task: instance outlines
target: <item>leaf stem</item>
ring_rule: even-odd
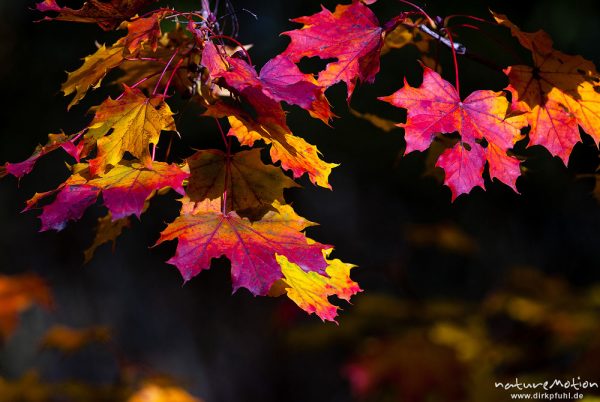
[[[182,57],[175,66],[167,83],[164,89],[163,93],[163,97],[166,97],[167,92],[170,86],[175,75],[182,63],[184,59]]]
[[[253,66],[252,60],[248,52],[245,48],[239,41],[234,38],[227,35],[223,35],[221,34],[219,35],[215,35],[210,38],[212,39],[219,38],[221,39],[225,39],[233,42],[240,47],[246,57],[249,64]]]
[[[225,176],[224,189],[222,197],[222,212],[224,216],[227,212],[227,199],[229,187],[230,175],[231,153],[231,147],[232,145],[231,138],[227,138],[223,129],[218,119],[214,118],[226,148],[226,169]]]
[[[445,28],[445,32],[447,33],[451,46],[451,50],[453,58],[454,67],[455,73],[455,86],[460,98],[460,94],[459,72],[456,50],[453,39],[450,29]]]
[[[84,129],[80,131],[70,140],[69,141],[74,144],[86,131],[86,129]]]
[[[162,60],[157,58],[147,57],[139,57],[135,58],[124,58],[125,61],[151,61],[160,63],[164,64],[165,62]]]
[[[228,143],[226,136],[222,127],[218,119],[216,118],[214,118],[215,121],[218,127],[222,139],[224,143],[224,146],[227,147]]]
[[[176,56],[179,52],[178,48],[173,54],[162,71],[153,91],[152,96],[155,96],[159,86],[164,76],[170,65]]]
[[[406,0],[397,0],[412,7],[419,11],[429,22],[434,30],[437,26],[434,19],[425,12],[422,8],[411,2]]]

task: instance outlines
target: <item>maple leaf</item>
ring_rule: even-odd
[[[40,217],[42,224],[40,231],[52,229],[59,231],[63,229],[69,220],[79,220],[87,208],[95,203],[101,193],[104,203],[109,210],[113,221],[132,215],[140,216],[145,207],[145,203],[155,191],[170,187],[180,194],[184,193],[182,183],[190,174],[176,166],[160,162],[154,162],[151,169],[137,163],[133,163],[129,165],[118,165],[94,179],[88,179],[87,165],[82,164],[74,166],[74,173],[61,185],[55,190],[37,194],[28,202],[25,210],[29,210],[38,205],[40,201],[56,193],[56,197],[52,203],[43,206]]]
[[[373,82],[375,77],[379,70],[379,61],[380,53],[383,43],[382,36],[383,30],[379,25],[378,20],[370,9],[358,0],[354,0],[351,5],[338,5],[333,13],[324,7],[320,12],[313,15],[292,19],[293,22],[304,24],[303,28],[282,33],[290,37],[291,42],[282,54],[297,63],[304,57],[318,57],[322,59],[338,59],[334,62],[330,62],[318,76],[318,82],[325,87],[329,87],[341,81],[346,82],[349,100],[358,81]]]
[[[183,182],[190,174],[176,165],[162,162],[153,162],[151,168],[135,163],[128,165],[118,165],[107,172],[92,180],[88,181],[88,185],[101,189],[104,203],[111,213],[113,221],[131,215],[135,215],[139,218],[143,210],[146,200],[156,191],[166,188],[170,188],[182,195],[184,195]]]
[[[114,250],[117,239],[125,228],[129,228],[131,224],[129,218],[122,218],[114,221],[110,212],[103,217],[99,218],[96,228],[96,233],[92,243],[84,252],[84,263],[86,264],[90,262],[97,248],[106,243],[112,242],[113,252]]]
[[[275,281],[282,278],[281,265],[277,262],[276,255],[283,255],[291,262],[298,264],[305,271],[314,271],[325,275],[327,263],[321,251],[332,247],[308,241],[302,231],[313,223],[297,215],[289,205],[281,205],[277,200],[273,204],[274,211],[268,211],[260,221],[251,222],[234,212],[223,214],[219,200],[207,200],[196,204],[184,198],[181,215],[162,232],[157,244],[170,240],[178,240],[175,256],[168,261],[179,269],[186,282],[203,270],[210,268],[211,259],[226,256],[231,262],[231,274],[234,291],[243,286],[255,295],[266,295]]]
[[[44,17],[45,20],[57,20],[98,24],[101,28],[108,31],[116,28],[124,21],[129,19],[146,6],[157,0],[110,0],[106,1],[96,0],[89,0],[84,3],[81,9],[74,9],[66,7],[60,7],[55,0],[44,0],[36,5],[36,10],[43,12],[56,12],[59,14],[54,17]]]
[[[445,151],[439,157],[436,165],[445,170],[445,184],[451,188],[453,201],[460,194],[468,193],[475,185],[484,188],[482,174],[486,159],[494,176],[516,190],[514,164],[519,162],[515,159],[512,164],[506,161],[511,157],[505,154],[521,138],[520,129],[527,125],[525,117],[520,115],[507,117],[508,101],[502,93],[485,90],[475,91],[462,101],[454,87],[431,69],[424,67],[423,82],[419,88],[411,87],[405,79],[405,86],[391,95],[380,99],[398,107],[407,109],[407,121],[397,126],[405,128],[406,153],[425,150],[430,146],[436,134],[459,132],[462,140],[452,148]],[[480,143],[484,138],[494,151],[485,152]]]
[[[131,86],[137,83],[136,87],[150,93],[159,85],[166,85],[173,70],[173,62],[165,74],[161,74],[176,49],[180,49],[180,54],[185,53],[183,65],[199,65],[199,51],[194,51],[194,40],[178,25],[174,30],[164,33],[156,43],[156,48],[144,46],[134,52],[135,58],[127,58],[118,68],[124,74],[116,77],[112,82]],[[193,72],[185,68],[178,68],[170,85],[182,94],[194,85],[193,80],[198,80],[198,72]],[[157,60],[152,62],[148,59]],[[160,84],[157,82],[161,79]]]
[[[333,116],[328,102],[324,94],[324,88],[316,81],[312,75],[302,73],[296,65],[287,57],[280,55],[268,61],[257,74],[256,70],[244,60],[221,54],[212,42],[206,42],[202,57],[202,64],[208,69],[212,79],[222,78],[227,88],[238,92],[252,104],[252,96],[245,96],[245,88],[255,88],[261,91],[265,95],[277,102],[285,102],[292,105],[296,105],[308,111],[310,115],[321,120],[327,124]]]
[[[268,210],[272,210],[272,203],[276,200],[281,203],[285,202],[282,191],[286,188],[299,187],[293,180],[283,174],[280,168],[263,164],[260,157],[260,149],[254,149],[234,154],[228,157],[226,153],[218,150],[202,150],[187,159],[191,175],[185,192],[191,200],[197,202],[206,199],[212,200],[223,196],[224,192],[227,188],[227,210],[234,210],[238,215],[254,220],[260,219]]]
[[[279,104],[254,88],[248,88],[244,91],[252,100],[256,113],[250,113],[239,106],[221,101],[209,107],[205,114],[209,116],[220,118],[227,117],[230,124],[230,129],[228,135],[235,136],[242,145],[253,146],[257,140],[262,140],[267,144],[271,144],[270,155],[273,162],[281,161],[281,167],[286,170],[291,170],[295,179],[307,173],[312,183],[325,188],[331,188],[328,179],[332,169],[339,165],[325,162],[320,158],[318,148],[306,142],[303,138],[293,135],[286,122],[285,113]]]
[[[435,166],[443,169],[445,173],[444,183],[452,190],[452,200],[455,200],[458,195],[469,193],[473,187],[478,186],[485,189],[482,175],[485,167],[485,157],[483,148],[477,143],[472,144],[469,149],[462,144],[458,142],[455,146],[444,151],[439,157]]]
[[[323,320],[335,321],[339,307],[330,303],[328,297],[334,295],[348,302],[352,296],[361,291],[357,283],[350,279],[350,271],[355,265],[344,263],[338,259],[328,259],[332,249],[323,250],[323,255],[327,260],[326,277],[316,272],[304,272],[297,264],[291,263],[284,255],[277,255],[276,257],[284,276],[282,280],[289,298],[309,314],[314,313]]]
[[[115,165],[121,161],[126,151],[141,160],[144,165],[150,169],[152,165],[152,160],[149,149],[149,144],[157,144],[162,130],[175,131],[175,125],[170,108],[164,101],[164,96],[146,97],[141,90],[124,86],[124,94],[115,100],[108,98],[98,108],[86,134],[86,139],[91,140],[97,139],[98,154],[95,159],[90,160],[90,170],[93,176],[105,170],[106,165]]]
[[[541,30],[531,33],[522,32],[516,25],[509,21],[506,15],[499,14],[492,11],[492,15],[498,24],[505,26],[511,30],[511,34],[516,38],[522,46],[529,50],[534,51],[534,48],[540,55],[547,55],[553,51],[553,42],[549,35],[545,31]]]
[[[9,336],[15,329],[19,320],[19,314],[27,309],[35,303],[43,307],[48,308],[52,307],[52,296],[49,288],[45,282],[37,275],[33,274],[22,274],[12,276],[0,275],[0,340]]]
[[[6,172],[18,178],[20,178],[30,173],[33,169],[38,160],[42,157],[55,150],[60,149],[64,150],[79,162],[83,146],[82,143],[75,145],[76,135],[67,136],[63,133],[58,134],[49,134],[47,144],[43,146],[42,145],[38,145],[32,155],[24,161],[16,163],[6,163],[5,166]]]
[[[36,206],[39,201],[47,197],[56,193],[56,197],[53,202],[42,207],[42,212],[40,216],[41,224],[40,232],[50,230],[60,231],[65,227],[67,222],[71,220],[76,221],[82,217],[87,208],[95,203],[100,191],[98,188],[88,185],[86,178],[79,174],[73,174],[62,184],[55,190],[39,194],[35,194],[27,203],[26,211]]]
[[[75,92],[75,95],[67,107],[69,109],[83,99],[90,88],[95,89],[99,87],[103,79],[110,70],[120,65],[124,60],[124,41],[121,39],[108,48],[104,45],[100,46],[97,51],[93,54],[84,58],[84,62],[82,66],[76,70],[68,73],[68,78],[61,88],[66,97]]]
[[[278,100],[287,90],[285,84],[274,84],[273,71],[270,67],[263,83],[252,66],[242,60],[223,56],[212,43],[207,42],[202,55],[202,63],[209,71],[212,78],[224,80],[226,88],[237,92],[244,102],[243,104],[233,104],[222,101],[207,106],[206,115],[218,118],[228,117],[231,128],[228,135],[236,136],[242,145],[252,146],[256,140],[262,140],[267,144],[272,144],[270,154],[273,162],[281,161],[282,169],[291,170],[295,179],[306,172],[313,183],[329,189],[328,177],[335,164],[328,164],[320,159],[318,149],[301,138],[293,135],[286,122],[286,115]],[[309,81],[297,81],[315,88],[319,88]],[[279,82],[288,82],[287,77]],[[297,95],[301,98],[308,99],[303,95]]]
[[[134,53],[139,50],[143,49],[144,44],[148,44],[150,48],[154,53],[157,50],[160,39],[162,35],[160,27],[161,20],[165,17],[166,13],[165,11],[160,11],[154,13],[147,17],[138,18],[130,22],[124,22],[121,26],[127,28],[128,33],[124,41],[124,45],[130,53]]]
[[[512,34],[518,39],[522,46],[531,51],[534,67],[522,65],[511,66],[504,70],[509,79],[508,89],[513,95],[513,108],[526,113],[531,129],[529,135],[531,145],[540,145],[546,148],[552,155],[560,157],[566,165],[575,144],[581,141],[578,125],[593,138],[598,147],[600,140],[600,77],[594,64],[580,56],[572,56],[553,49],[551,38],[543,31],[528,33],[523,32],[503,15],[493,13],[495,19],[500,24],[510,28]]]

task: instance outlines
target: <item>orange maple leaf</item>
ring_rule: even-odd
[[[154,53],[157,50],[159,41],[162,35],[160,25],[160,23],[167,13],[166,11],[158,11],[147,17],[138,18],[130,22],[124,22],[120,27],[127,27],[128,33],[125,39],[125,46],[130,53],[134,53],[139,50],[143,49],[144,44],[148,44]]]
[[[508,89],[513,94],[513,108],[526,113],[531,129],[529,135],[532,145],[543,145],[552,155],[560,157],[566,165],[573,148],[581,140],[578,125],[593,138],[598,147],[600,140],[600,77],[593,63],[578,55],[572,56],[553,49],[551,39],[543,30],[532,33],[523,32],[503,15],[493,14],[498,23],[511,29],[511,33],[516,37],[523,47],[531,51],[534,67],[523,65],[510,66],[505,71],[509,79]]]

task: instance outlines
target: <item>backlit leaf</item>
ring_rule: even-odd
[[[299,187],[295,182],[283,174],[281,169],[264,164],[260,158],[260,148],[233,154],[228,158],[224,152],[217,150],[205,150],[199,151],[187,160],[191,174],[186,192],[192,201],[212,200],[221,197],[227,187],[227,210],[235,210],[240,216],[255,220],[260,219],[267,211],[272,209],[272,205],[275,200],[284,204],[283,192],[285,188]]]
[[[336,61],[328,63],[324,70],[319,73],[318,82],[325,87],[329,87],[341,81],[345,81],[349,100],[358,81],[373,82],[375,77],[379,70],[380,51],[383,44],[382,35],[382,30],[377,19],[371,10],[360,1],[355,0],[349,5],[338,5],[333,13],[323,7],[321,11],[313,15],[297,18],[291,21],[303,24],[303,28],[282,33],[290,37],[291,42],[282,54],[297,63],[304,57],[318,57],[322,59],[336,58]]]
[[[171,240],[179,240],[175,256],[168,261],[179,269],[186,282],[203,270],[210,268],[211,260],[225,255],[231,262],[231,273],[234,291],[243,286],[255,295],[266,295],[275,281],[283,277],[280,264],[276,260],[276,255],[283,255],[290,261],[298,265],[306,272],[313,271],[324,274],[327,264],[321,250],[332,247],[309,241],[301,231],[314,224],[297,215],[289,205],[282,205],[275,201],[273,205],[274,211],[268,211],[260,221],[253,222],[241,217],[234,212],[222,213],[220,200],[206,200],[197,204],[184,199],[181,215],[162,232],[157,244]]]
[[[38,145],[32,155],[24,161],[16,163],[10,163],[8,161],[5,165],[6,172],[18,178],[20,178],[31,172],[39,159],[44,156],[53,151],[61,148],[79,162],[80,157],[83,145],[82,143],[75,145],[75,135],[68,136],[62,133],[59,134],[49,134],[47,144],[43,146],[42,145]]]
[[[253,104],[258,112],[256,118],[238,106],[220,102],[210,107],[206,113],[211,116],[220,118],[227,117],[231,126],[229,134],[236,137],[242,145],[253,146],[257,140],[262,140],[267,144],[271,144],[270,155],[274,163],[280,161],[283,169],[292,171],[294,178],[299,177],[306,173],[314,184],[327,188],[331,188],[328,179],[332,169],[339,165],[325,162],[320,158],[318,148],[306,142],[303,138],[293,135],[286,122],[285,113],[279,104],[253,88],[249,88],[246,92],[253,98]]]
[[[533,67],[524,65],[509,66],[505,71],[509,79],[508,89],[513,95],[513,107],[517,110],[525,112],[531,126],[530,137],[530,145],[542,145],[553,155],[560,157],[563,162],[567,164],[574,145],[581,141],[578,125],[593,138],[598,147],[600,140],[600,77],[593,63],[578,55],[574,56],[565,54],[552,48],[552,40],[545,32],[525,33],[507,19],[505,15],[493,14],[499,24],[509,27],[512,33],[524,47],[532,52]]]
[[[291,263],[284,255],[277,255],[277,261],[281,266],[284,277],[283,281],[288,297],[304,310],[309,313],[314,313],[323,320],[335,321],[337,314],[338,307],[330,303],[328,297],[334,295],[347,301],[361,290],[357,283],[350,279],[350,271],[355,265],[344,263],[338,259],[328,260],[331,249],[322,251],[327,261],[326,276],[315,272],[304,272],[297,264]]]
[[[528,124],[524,116],[507,116],[509,105],[508,101],[502,93],[484,90],[476,91],[469,95],[465,100],[461,100],[455,88],[429,68],[424,67],[423,83],[418,88],[412,87],[405,81],[405,86],[393,94],[380,99],[407,110],[407,121],[398,125],[405,129],[406,153],[417,150],[422,151],[430,147],[436,134],[458,132],[461,136],[460,143],[442,153],[435,164],[445,170],[445,183],[451,188],[453,201],[460,194],[468,193],[475,185],[484,188],[482,174],[487,156],[491,158],[490,164],[494,176],[514,188],[516,177],[515,162],[507,162],[506,151],[521,139],[520,129]],[[484,139],[495,151],[486,153],[480,144]],[[503,163],[499,163],[499,153]]]
[[[183,182],[190,174],[177,166],[161,162],[154,162],[151,170],[137,163],[125,165],[118,165],[94,179],[87,179],[88,172],[83,164],[74,167],[80,171],[70,176],[64,183],[55,190],[34,195],[32,199],[28,201],[26,210],[33,208],[42,200],[56,193],[55,199],[50,203],[44,206],[40,218],[42,222],[41,231],[52,229],[61,231],[69,220],[80,220],[87,208],[95,203],[101,193],[104,203],[109,210],[113,221],[132,215],[140,216],[145,207],[145,202],[156,191],[169,187],[183,195]]]
[[[68,78],[61,88],[65,96],[75,93],[75,95],[67,107],[69,109],[83,99],[90,88],[95,89],[99,87],[103,79],[109,71],[118,66],[124,61],[124,41],[120,40],[108,48],[104,45],[100,46],[97,51],[93,54],[84,58],[84,64],[73,72],[68,73]]]
[[[97,139],[98,154],[96,158],[90,161],[90,171],[95,175],[103,172],[107,165],[115,165],[119,163],[126,151],[140,160],[146,167],[152,168],[152,160],[149,148],[150,144],[157,144],[162,130],[175,131],[175,125],[170,108],[164,101],[162,96],[147,97],[138,89],[125,86],[123,96],[115,100],[108,98],[98,108],[86,136],[87,140]]]
[[[280,55],[268,61],[257,75],[255,68],[242,59],[227,56],[223,51],[219,52],[212,42],[207,42],[202,55],[202,63],[208,70],[213,79],[223,78],[225,88],[238,92],[247,99],[249,103],[253,105],[253,98],[250,92],[245,90],[251,88],[259,90],[266,96],[277,102],[285,102],[292,105],[296,105],[308,111],[313,117],[318,118],[327,123],[333,116],[330,110],[329,104],[324,94],[324,88],[309,74],[302,73],[296,65],[287,57]]]
[[[147,17],[138,18],[130,22],[126,22],[121,25],[127,27],[128,33],[124,41],[124,45],[130,53],[134,53],[137,51],[142,49],[147,44],[152,51],[156,51],[158,47],[158,42],[162,35],[160,27],[160,22],[165,15],[165,12],[156,12]]]

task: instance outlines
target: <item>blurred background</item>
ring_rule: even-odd
[[[43,158],[31,174],[19,182],[10,176],[0,181],[0,320],[0,401],[117,401],[141,395],[141,400],[232,402],[251,401],[508,401],[508,392],[494,389],[494,381],[536,381],[577,378],[600,382],[600,234],[600,208],[593,194],[599,153],[588,135],[575,147],[568,168],[542,148],[517,148],[517,153],[527,157],[517,194],[503,184],[486,179],[487,192],[479,189],[450,203],[450,190],[441,185],[442,173],[434,169],[431,155],[415,152],[403,158],[403,130],[383,131],[351,113],[346,104],[343,84],[327,91],[337,118],[330,128],[298,109],[290,108],[289,123],[293,131],[319,147],[326,161],[342,164],[330,176],[334,192],[318,188],[303,179],[303,188],[286,192],[299,214],[322,225],[309,230],[309,237],[336,246],[335,257],[360,266],[352,272],[364,291],[342,307],[338,326],[305,314],[286,298],[253,297],[244,289],[232,295],[228,261],[223,259],[185,285],[175,267],[163,263],[174,253],[175,243],[149,248],[179,210],[173,194],[153,200],[148,212],[119,238],[115,250],[103,245],[90,263],[83,265],[83,251],[92,243],[95,220],[103,214],[100,207],[90,208],[82,220],[59,232],[38,233],[40,225],[35,213],[19,213],[33,193],[54,189],[67,175],[62,153]],[[35,3],[0,0],[0,79],[4,102],[0,130],[0,162],[25,160],[48,133],[79,131],[90,119],[86,109],[119,92],[115,86],[96,91],[67,113],[68,100],[58,91],[66,73],[79,67],[81,58],[95,51],[94,41],[110,43],[118,37],[89,24],[34,23],[40,16],[31,9]],[[505,14],[526,31],[544,29],[554,38],[556,48],[568,54],[580,54],[600,65],[600,3],[593,1],[534,0],[517,2],[432,1],[421,5],[432,15],[468,14],[488,18],[488,8]],[[288,39],[277,34],[299,27],[288,19],[320,11],[317,1],[266,2],[233,0],[234,7],[252,11],[238,13],[241,42],[255,44],[249,53],[258,67],[287,47]],[[375,99],[401,88],[405,75],[412,85],[420,84],[419,51],[410,46],[385,54],[375,85],[361,85],[353,95],[352,108],[399,122],[405,119],[401,111]],[[459,61],[463,96],[476,89],[502,90],[508,82],[502,73],[462,57]],[[193,109],[187,110],[179,128],[184,138],[177,146],[216,147],[221,140],[211,124],[198,119]],[[501,65],[516,64],[514,55],[482,33],[460,28],[456,40]],[[372,7],[382,23],[408,8],[398,1],[381,0]],[[443,77],[453,82],[451,55],[445,47],[439,53]],[[517,53],[521,52],[506,30],[483,27]],[[199,9],[199,1],[168,1],[181,10]],[[26,296],[9,295],[13,288],[25,289]],[[163,399],[143,399],[143,395],[162,395]],[[600,390],[584,391],[589,400]],[[9,312],[21,311],[18,323]],[[333,10],[335,2],[327,1],[322,4]],[[173,110],[183,110],[185,105],[174,103]]]

